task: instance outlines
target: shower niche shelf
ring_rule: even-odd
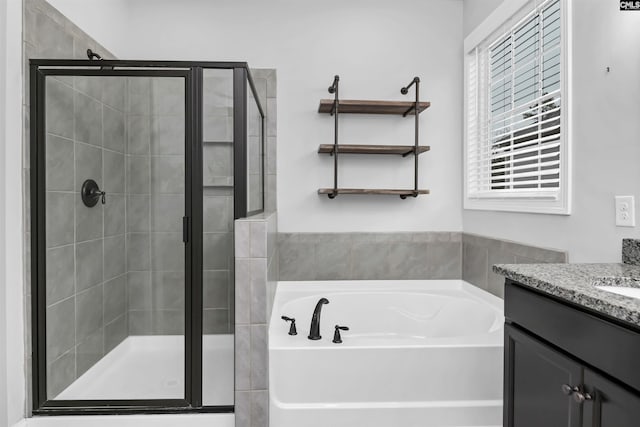
[[[318,109],[318,113],[330,114],[334,116],[334,144],[320,144],[318,150],[319,154],[328,154],[334,157],[334,186],[330,188],[320,188],[318,194],[327,195],[331,200],[340,194],[375,195],[395,195],[403,199],[420,195],[429,194],[429,190],[418,188],[418,159],[420,154],[430,151],[430,147],[425,145],[419,145],[419,114],[423,112],[430,107],[430,102],[419,102],[419,88],[420,80],[417,76],[405,87],[400,90],[403,95],[407,94],[410,87],[415,84],[415,102],[403,101],[357,100],[339,100],[339,76],[335,75],[332,85],[328,89],[329,93],[334,94],[334,99],[321,99]],[[338,183],[338,158],[340,154],[364,154],[414,156],[414,189],[371,189],[339,188]],[[404,116],[413,115],[415,122],[415,145],[345,144],[339,144],[338,131],[338,120],[339,114],[400,115]]]

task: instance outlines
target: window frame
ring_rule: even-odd
[[[561,23],[560,60],[561,75],[560,89],[562,104],[560,115],[561,130],[560,145],[560,185],[558,189],[550,191],[474,192],[469,189],[469,152],[470,146],[469,123],[471,119],[469,109],[470,97],[485,99],[480,96],[489,87],[488,72],[485,81],[476,85],[476,94],[471,93],[469,78],[471,67],[471,61],[477,61],[477,48],[485,48],[504,38],[522,23],[524,19],[548,0],[511,0],[501,4],[494,12],[471,33],[464,39],[464,133],[463,156],[463,206],[465,210],[484,210],[567,215],[571,213],[571,159],[572,155],[571,93],[570,77],[571,73],[571,0],[560,0]]]

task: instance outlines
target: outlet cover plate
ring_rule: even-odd
[[[635,205],[634,196],[615,196],[615,206],[616,222],[616,226],[635,227]]]

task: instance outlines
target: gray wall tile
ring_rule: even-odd
[[[151,178],[152,190],[155,193],[184,194],[185,171],[184,166],[184,156],[170,156],[166,157],[152,157],[152,174]]]
[[[161,155],[184,155],[185,139],[185,115],[177,115],[175,116],[153,116],[150,125],[150,145],[152,154]]]
[[[236,325],[235,332],[235,386],[236,390],[251,390],[251,327],[247,325]]]
[[[128,271],[127,276],[128,304],[130,310],[150,310],[152,306],[151,279],[151,273],[147,271]]]
[[[180,78],[152,78],[152,92],[153,90],[152,106],[154,114],[159,115],[180,115],[184,114],[185,96],[185,86],[184,79]]]
[[[235,320],[236,324],[250,324],[251,293],[251,280],[250,259],[236,258],[235,261]]]
[[[231,233],[204,233],[203,238],[204,254],[203,267],[208,270],[225,270],[229,268],[232,251]]]
[[[101,77],[103,85],[102,101],[107,105],[121,112],[126,111],[126,103],[125,105],[126,97],[126,78],[122,77]]]
[[[127,337],[128,333],[127,329],[126,316],[123,314],[111,322],[105,325],[104,330],[104,340],[105,352],[109,352],[113,349],[119,344]]]
[[[151,234],[151,249],[152,251],[151,262],[153,270],[180,271],[184,271],[184,244],[182,240],[182,233],[163,233],[155,232]]]
[[[269,414],[268,410],[269,406],[268,391],[266,390],[259,390],[257,391],[252,391],[251,420],[251,427],[268,427],[269,423]]]
[[[101,77],[93,76],[72,76],[74,87],[77,91],[92,98],[93,98],[99,102],[101,102],[102,98],[103,86],[103,80]]]
[[[252,324],[259,323],[266,323],[266,305],[267,265],[266,258],[258,258],[256,259],[250,259],[251,291],[251,309],[250,318]]]
[[[46,128],[47,132],[70,139],[74,139],[74,93],[72,88],[50,77],[46,79]]]
[[[154,309],[162,310],[184,310],[185,304],[185,277],[184,272],[176,271],[154,271],[152,274],[152,280],[151,285],[153,292]]]
[[[103,241],[100,239],[76,244],[76,283],[77,291],[85,290],[94,285],[101,283],[103,279]]]
[[[104,185],[102,175],[102,157],[103,151],[99,148],[81,143],[76,143],[76,183],[75,188],[79,191],[86,179],[93,179],[102,188]]]
[[[130,156],[126,158],[127,164],[127,190],[128,194],[150,194],[150,172],[149,157]]]
[[[103,147],[122,153],[125,152],[125,115],[120,111],[115,110],[108,107],[103,107]]]
[[[230,278],[230,274],[228,270],[210,271],[205,270],[203,273],[203,305],[205,309],[218,309],[227,308],[229,303]]]
[[[47,247],[53,247],[73,243],[74,239],[74,208],[76,195],[72,193],[61,193],[47,192],[46,197],[46,237]]]
[[[226,196],[219,196],[215,197],[203,197],[203,227],[205,232],[227,232],[233,230],[232,217],[233,219],[233,198]]]
[[[205,309],[203,312],[203,334],[225,334],[230,332],[229,325],[229,311],[226,309]]]
[[[46,328],[47,354],[47,361],[50,362],[56,359],[75,345],[75,303],[74,298],[69,298],[47,308],[46,314],[47,322]]]
[[[47,366],[47,395],[49,399],[53,399],[73,382],[75,378],[75,350],[71,349],[66,353]]]
[[[103,289],[102,285],[97,285],[81,293],[76,296],[76,340],[81,341],[88,337],[93,332],[103,327]]]
[[[127,309],[127,298],[126,275],[122,275],[104,283],[104,320],[105,324],[110,322],[126,313]]]
[[[104,350],[104,331],[102,327],[88,336],[77,345],[76,350],[76,358],[77,376],[79,377],[101,359],[105,353]]]
[[[75,140],[97,146],[102,146],[102,104],[96,100],[79,93],[75,93]]]
[[[151,113],[151,80],[147,77],[128,77],[128,112],[133,115],[139,114],[148,115]]]
[[[268,357],[267,334],[267,328],[266,323],[262,325],[251,325],[251,386],[253,390],[267,389],[268,385]]]
[[[66,139],[49,134],[46,136],[46,152],[45,156],[46,160],[46,189],[57,191],[74,191],[74,144],[72,140]]]
[[[90,207],[86,206],[83,202],[80,194],[79,193],[75,195],[76,213],[76,241],[79,242],[101,238],[103,234],[103,206],[99,201],[97,205]]]
[[[169,335],[184,335],[184,310],[154,310],[152,319],[153,327],[154,334]]]
[[[108,151],[104,151],[103,155],[104,167],[104,182],[102,190],[106,192],[108,197],[113,193],[125,193],[125,159],[124,154],[117,153]]]
[[[153,208],[151,210],[151,226],[153,231],[160,232],[182,232],[182,219],[185,214],[185,206],[184,195],[179,194],[177,195],[154,194],[151,198]]]
[[[149,335],[153,334],[152,315],[152,310],[131,310],[128,314],[129,318],[128,331],[129,335]]]
[[[462,246],[461,242],[442,242],[434,244],[432,243],[428,244],[427,257],[429,267],[429,273],[421,278],[429,277],[435,279],[458,279],[462,277]]]
[[[149,233],[127,233],[127,265],[129,271],[142,271],[150,269],[150,238]]]
[[[125,233],[125,223],[126,207],[124,195],[107,195],[107,202],[104,206],[104,236],[111,236]]]
[[[477,245],[463,241],[463,279],[483,289],[487,289],[488,257],[487,247]]]
[[[150,151],[151,137],[151,116],[133,115],[129,115],[127,121],[128,130],[127,137],[128,144],[127,145],[127,154],[144,155],[148,155]]]
[[[126,208],[127,210],[127,232],[148,232],[150,229],[150,195],[128,195]]]
[[[46,297],[47,305],[50,305],[69,297],[73,295],[75,290],[75,279],[74,275],[75,267],[75,253],[73,244],[65,246],[47,250],[46,283]]]

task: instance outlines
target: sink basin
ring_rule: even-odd
[[[635,287],[617,286],[604,286],[595,286],[595,288],[605,291],[625,296],[640,299],[640,288]]]

